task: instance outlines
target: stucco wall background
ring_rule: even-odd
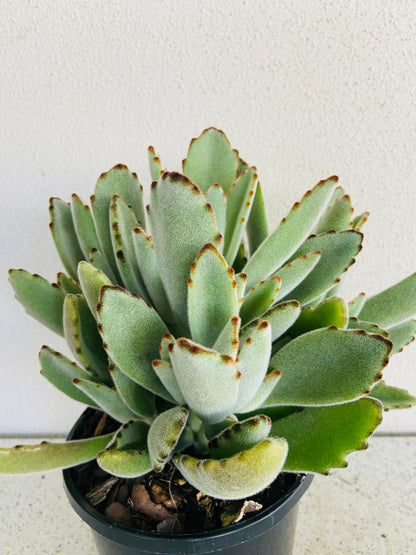
[[[166,168],[178,170],[190,139],[211,125],[223,128],[244,159],[258,167],[272,230],[297,199],[319,180],[335,173],[352,198],[357,214],[369,208],[371,216],[365,229],[364,249],[345,281],[345,298],[349,300],[362,290],[371,295],[416,271],[416,109],[416,9],[413,1],[210,1],[58,1],[2,0],[0,20],[1,100],[0,198],[1,218],[0,296],[1,315],[0,344],[2,360],[0,398],[0,433],[64,433],[84,407],[68,400],[39,375],[38,350],[43,343],[68,353],[61,339],[24,314],[6,280],[8,267],[22,267],[52,280],[61,267],[48,230],[48,198],[55,195],[68,200],[75,190],[86,202],[99,173],[122,161],[138,173],[143,185],[149,186],[146,147],[154,143]],[[386,380],[416,392],[416,344],[394,358],[385,373]],[[416,431],[416,410],[388,413],[381,429],[395,432]]]

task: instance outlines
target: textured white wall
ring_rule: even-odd
[[[0,433],[54,433],[66,431],[82,407],[66,399],[38,374],[37,350],[44,343],[63,350],[63,342],[23,313],[7,282],[8,267],[23,267],[53,280],[60,266],[48,230],[48,200],[51,195],[68,199],[75,190],[87,201],[98,174],[120,161],[128,164],[148,186],[146,147],[154,143],[168,169],[178,169],[190,138],[212,124],[224,129],[243,157],[258,167],[273,228],[296,200],[320,179],[338,173],[358,212],[371,209],[364,248],[345,285],[347,299],[363,290],[372,294],[415,271],[416,171],[416,22],[414,1],[221,1],[100,1],[3,0],[0,21],[1,99],[0,203],[2,210],[0,276],[2,383],[0,390]],[[416,391],[416,344],[394,358],[385,374],[387,380]],[[416,431],[416,410],[388,414],[383,425],[385,431]]]

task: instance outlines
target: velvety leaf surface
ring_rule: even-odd
[[[355,317],[349,318],[348,328],[353,329],[362,329],[369,333],[377,334],[387,338],[389,338],[389,335],[387,331],[374,324],[367,322],[362,321]]]
[[[205,200],[199,189],[182,175],[174,173],[164,173],[158,183],[152,187],[149,216],[153,242],[160,275],[171,307],[174,314],[183,325],[187,326],[187,282],[191,265],[204,245],[210,242],[217,247],[220,241],[213,210]]]
[[[300,203],[296,203],[287,217],[283,219],[278,227],[262,244],[251,257],[243,270],[248,276],[248,287],[252,287],[262,280],[270,276],[287,260],[292,256],[308,236],[324,210],[332,194],[337,178],[332,177],[317,184],[312,191],[306,193]],[[318,249],[312,248],[306,252],[311,252]]]
[[[40,321],[40,322],[60,335],[64,335],[63,328],[63,306],[65,294],[57,284],[51,284],[43,278],[37,274],[31,274],[24,270],[20,269],[11,269],[9,272],[9,281],[14,290],[17,299],[23,306],[28,314]]]
[[[71,467],[86,462],[95,458],[99,452],[106,448],[115,433],[111,433],[106,435],[80,440],[68,441],[61,443],[51,443],[46,441],[36,445],[21,445],[10,448],[0,448],[0,473],[13,474],[33,473]]]
[[[148,146],[148,156],[149,168],[151,176],[151,181],[157,181],[160,177],[163,172],[163,170],[160,158],[156,153],[153,146]]]
[[[97,318],[97,305],[98,305],[101,288],[105,285],[112,285],[110,279],[101,271],[85,261],[81,261],[78,266],[78,276],[82,291],[83,294],[87,302],[91,312],[94,317]]]
[[[179,387],[175,374],[174,374],[172,365],[169,361],[156,359],[152,361],[152,366],[154,371],[159,378],[162,383],[175,401],[179,404],[184,404],[184,399]]]
[[[206,244],[198,255],[195,261],[191,266],[190,278],[188,280],[188,320],[193,340],[207,347],[212,347],[230,318],[238,315],[238,304],[233,269],[229,268],[224,258],[212,244]]]
[[[266,238],[267,238],[269,234],[264,201],[261,189],[260,183],[257,183],[257,186],[252,207],[249,216],[246,228],[249,252],[251,256]]]
[[[331,230],[340,231],[349,229],[351,225],[353,210],[351,204],[351,198],[347,195],[343,195],[335,200],[326,210],[320,220],[315,232],[317,234],[323,233]]]
[[[247,277],[244,273],[239,273],[235,275],[235,279],[237,284],[237,297],[239,301],[240,306],[244,300],[245,290],[246,289]]]
[[[364,212],[364,213],[360,215],[353,219],[352,226],[353,229],[360,231],[364,225],[367,221],[369,216],[369,212]]]
[[[296,258],[310,252],[317,251],[321,252],[321,257],[318,263],[305,279],[293,290],[290,293],[290,298],[299,300],[303,304],[309,303],[332,287],[355,261],[355,256],[360,252],[363,237],[361,233],[353,230],[338,232],[330,232],[317,236],[312,236],[306,240],[293,257]]]
[[[365,293],[361,292],[358,296],[348,303],[349,312],[349,316],[352,317],[357,317],[359,314],[365,302],[365,297],[366,299]]]
[[[263,381],[255,394],[252,398],[246,405],[241,407],[236,413],[248,413],[262,406],[273,390],[281,376],[281,372],[278,370],[273,370],[264,377]]]
[[[267,311],[275,302],[280,288],[281,280],[278,276],[274,276],[261,282],[246,293],[245,297],[240,309],[240,316],[244,325],[249,323]]]
[[[112,364],[109,369],[110,374],[119,393],[124,402],[128,407],[132,411],[138,416],[146,420],[155,414],[155,399],[153,394],[139,385],[120,370],[116,366]]]
[[[219,353],[228,355],[235,359],[237,354],[239,345],[239,335],[241,320],[238,316],[233,316],[226,324],[223,329],[215,343],[213,349]]]
[[[374,430],[380,424],[382,417],[382,405],[373,399],[364,398],[354,402],[325,407],[309,407],[277,421],[273,423],[271,433],[285,438],[289,445],[289,451],[284,468],[285,471],[302,471],[326,474],[333,468],[342,468],[347,466],[346,457],[351,452],[367,448],[367,440]]]
[[[290,329],[289,334],[293,337],[306,333],[315,329],[326,327],[335,326],[339,328],[343,328],[347,327],[348,321],[348,309],[344,300],[338,297],[333,297],[323,301],[315,308],[306,308],[302,310],[296,321]]]
[[[181,455],[174,457],[174,461],[179,470],[189,483],[206,494],[215,498],[226,499],[238,499],[250,496],[261,491],[275,479],[283,467],[287,453],[287,444],[284,439],[276,438],[268,438],[259,444],[230,458],[217,460],[211,459],[205,459],[201,460],[187,455]]]
[[[367,299],[362,309],[359,314],[361,320],[372,322],[377,324],[383,328],[388,328],[401,323],[413,317],[416,313],[416,272],[398,283],[374,296]]]
[[[81,294],[82,292],[78,284],[73,279],[69,277],[63,272],[59,272],[57,275],[57,284],[62,290],[66,294]]]
[[[282,282],[276,300],[282,299],[286,296],[302,282],[313,269],[320,260],[321,256],[319,251],[315,251],[300,257],[287,264],[276,273],[281,278]]]
[[[211,439],[208,446],[210,454],[213,458],[218,459],[230,457],[240,452],[251,448],[267,438],[271,428],[271,419],[267,416],[263,415],[259,415],[236,423],[227,428]]]
[[[178,384],[186,402],[199,418],[209,423],[221,422],[228,414],[232,413],[237,401],[240,374],[235,363],[231,357],[219,354],[212,350],[207,349],[186,339],[182,338],[175,342],[171,355],[172,364]]]
[[[135,420],[137,421],[130,421],[120,427],[116,433],[114,439],[108,447],[108,449],[121,450],[135,449],[142,450],[146,449],[147,445],[147,436],[149,429],[149,425],[141,421]]]
[[[188,417],[188,411],[185,407],[177,406],[162,413],[153,421],[148,434],[148,448],[149,454],[153,467],[156,471],[161,471],[170,457],[186,425]]]
[[[375,381],[381,378],[381,371],[387,363],[392,344],[381,336],[369,334],[360,330],[344,330],[329,328],[323,328],[301,335],[280,349],[271,359],[270,366],[281,371],[282,375],[276,387],[264,405],[325,405],[353,400],[367,393]]]
[[[375,385],[371,391],[370,396],[378,400],[382,403],[384,410],[410,408],[416,404],[416,398],[413,396],[406,390],[387,385],[383,380]]]
[[[99,247],[99,242],[96,231],[93,217],[89,206],[85,205],[77,194],[73,193],[71,197],[71,210],[74,227],[79,245],[86,261],[88,260],[91,249]]]
[[[117,287],[104,286],[102,289],[99,314],[102,335],[108,352],[111,359],[120,370],[144,388],[168,400],[172,399],[152,369],[151,363],[153,359],[159,358],[159,347],[162,336],[168,332],[167,328],[154,309],[148,305],[141,299]]]
[[[409,320],[402,323],[392,327],[387,330],[388,332],[389,338],[393,343],[393,354],[401,352],[405,346],[406,346],[414,340],[416,332],[416,320]]]
[[[146,474],[152,470],[152,466],[148,452],[145,450],[141,451],[133,449],[129,449],[127,450],[111,450],[103,451],[97,458],[97,462],[100,467],[107,472],[113,475],[124,478],[134,478]]]
[[[227,204],[226,197],[223,190],[219,184],[214,183],[208,190],[205,196],[207,201],[212,207],[214,211],[218,230],[222,236],[224,236],[226,224],[226,210]]]
[[[292,326],[297,319],[300,313],[300,306],[298,301],[285,301],[287,302],[280,303],[274,306],[261,316],[261,320],[266,320],[271,324],[272,341],[276,340]]]
[[[121,282],[121,280],[119,276],[115,274],[113,270],[110,266],[104,254],[100,250],[96,249],[91,249],[89,259],[89,263],[104,273],[111,281],[111,282],[115,284]]]
[[[208,128],[199,137],[192,140],[188,152],[187,157],[183,162],[183,172],[189,178],[201,189],[203,193],[207,192],[211,185],[218,183],[226,193],[234,182],[236,178],[238,166],[238,155],[232,148],[228,140],[223,132],[214,128]]]
[[[73,222],[70,204],[58,198],[51,198],[49,209],[51,220],[50,227],[57,251],[66,270],[73,279],[77,279],[77,264],[84,258],[78,241]]]
[[[160,359],[164,361],[170,362],[170,356],[169,351],[173,348],[173,344],[175,340],[173,336],[169,333],[166,333],[162,338],[159,348]],[[169,346],[172,345],[172,347]]]

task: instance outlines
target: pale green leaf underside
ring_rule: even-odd
[[[416,404],[416,397],[412,396],[407,390],[387,385],[383,380],[374,386],[370,394],[371,397],[377,399],[382,403],[384,410],[410,408]]]
[[[381,377],[381,371],[387,363],[392,343],[382,337],[357,330],[345,330],[325,328],[309,332],[296,338],[281,349],[272,357],[270,365],[283,373],[271,396],[265,402],[265,406],[276,405],[326,405],[353,400],[363,395],[370,390],[373,383]]]
[[[110,450],[102,452],[97,458],[97,462],[100,467],[107,472],[113,475],[124,478],[134,478],[146,474],[152,470],[152,466],[148,452],[145,450],[141,451],[133,449],[119,451],[117,450]]]
[[[208,447],[210,454],[213,458],[218,459],[230,457],[240,452],[251,448],[262,441],[266,439],[269,434],[271,427],[271,421],[269,417],[264,415],[259,415],[234,424],[224,430],[219,434],[210,440]]]
[[[81,261],[78,266],[78,275],[83,294],[94,317],[97,318],[97,309],[101,288],[105,285],[112,285],[110,280],[102,271],[85,261]]]
[[[99,243],[92,214],[90,208],[82,202],[78,195],[73,194],[71,198],[71,211],[76,235],[85,260],[88,260],[91,249],[99,247]]]
[[[174,461],[179,470],[188,482],[199,490],[215,498],[226,499],[241,499],[255,494],[267,487],[277,476],[283,467],[287,454],[287,444],[284,439],[276,438],[268,438],[252,448],[237,454],[230,458],[217,460],[211,459],[200,460],[186,455],[174,456]]]
[[[380,403],[368,398],[364,398],[354,402],[326,407],[309,407],[279,420],[273,423],[271,433],[285,438],[289,445],[289,451],[284,470],[297,472],[301,471],[327,474],[331,468],[342,468],[346,466],[346,457],[349,453],[366,448],[368,438],[381,421],[382,415],[382,408]]]
[[[188,417],[188,411],[185,407],[177,406],[158,415],[150,427],[147,441],[149,454],[153,467],[157,471],[161,471],[170,457],[186,425]]]
[[[300,203],[295,204],[288,216],[283,220],[275,231],[263,242],[250,259],[243,270],[248,276],[248,287],[252,287],[262,280],[270,276],[287,260],[292,256],[308,236],[324,210],[332,194],[337,178],[331,177],[325,181],[318,183],[313,190],[306,193]],[[309,252],[317,249],[310,249]]]
[[[303,255],[300,257],[287,264],[276,273],[282,280],[280,288],[276,298],[276,301],[285,297],[303,281],[314,268],[321,258],[319,251],[315,251],[308,254]]]
[[[45,442],[35,445],[22,445],[9,448],[0,448],[0,473],[13,474],[34,473],[70,467],[83,463],[95,458],[99,452],[106,448],[115,433],[113,433],[88,439],[69,441],[62,443],[53,443]]]

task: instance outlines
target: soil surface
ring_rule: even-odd
[[[152,472],[140,478],[126,479],[113,476],[102,470],[95,460],[72,468],[73,480],[81,493],[94,508],[119,523],[143,530],[170,534],[197,533],[219,529],[247,518],[268,507],[283,497],[291,491],[296,480],[296,474],[282,472],[273,483],[260,493],[245,500],[231,501],[223,501],[206,496],[188,483],[181,475],[173,464],[167,464],[162,472]],[[82,418],[82,422],[72,439],[79,439],[107,433],[118,429],[120,424],[98,410],[88,409]]]

